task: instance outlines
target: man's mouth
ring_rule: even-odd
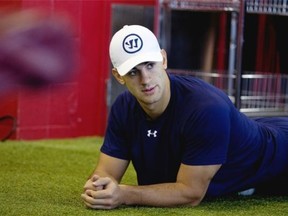
[[[152,93],[153,93],[155,88],[156,87],[152,87],[144,89],[141,91],[147,94]]]

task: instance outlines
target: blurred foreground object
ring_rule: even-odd
[[[32,10],[9,13],[0,11],[0,95],[8,91],[14,90],[20,87],[26,87],[33,88],[44,87],[51,84],[68,80],[72,75],[75,70],[76,62],[76,51],[75,40],[73,37],[73,31],[71,26],[67,19],[63,17],[49,16],[42,11]]]

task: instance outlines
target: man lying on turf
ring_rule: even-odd
[[[287,182],[288,164],[288,118],[260,118],[252,120],[237,110],[225,93],[201,80],[187,76],[178,76],[167,73],[167,57],[165,51],[160,49],[157,39],[152,32],[141,26],[133,25],[124,27],[113,36],[110,45],[110,57],[114,67],[113,74],[120,83],[126,86],[128,90],[119,96],[111,108],[107,129],[98,164],[94,172],[89,178],[85,185],[82,197],[86,206],[95,209],[111,209],[121,205],[144,205],[164,207],[186,204],[197,206],[204,198],[221,196],[233,194],[253,188],[257,192],[262,192],[265,187],[267,192],[276,193],[281,182]],[[121,179],[125,172],[130,161],[132,162],[137,174],[138,186],[122,185]],[[283,193],[286,189],[280,188]]]

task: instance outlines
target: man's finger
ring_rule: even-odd
[[[98,191],[92,190],[86,190],[85,194],[86,193],[89,196],[95,199],[107,199],[112,197],[110,196],[108,192],[107,194],[107,190],[96,190]]]
[[[99,178],[95,181],[93,181],[93,185],[97,188],[97,187],[102,186],[104,187],[112,181],[110,178],[106,177],[102,178]]]
[[[91,179],[93,182],[98,180],[98,179],[101,177],[97,175],[93,175]]]
[[[97,209],[109,209],[110,203],[108,199],[100,198],[100,196],[98,196],[98,192],[92,191],[88,192],[87,190],[87,192],[81,195],[81,197],[84,201],[85,205],[90,208]],[[96,194],[97,192],[97,196]]]

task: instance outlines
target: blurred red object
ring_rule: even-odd
[[[51,84],[68,80],[72,75],[77,65],[76,60],[76,51],[75,40],[73,36],[73,29],[69,22],[65,17],[57,16],[49,16],[42,11],[34,10],[28,10],[17,12],[0,12],[0,95],[8,91],[14,90],[20,87],[26,87],[31,88],[44,87]]]

